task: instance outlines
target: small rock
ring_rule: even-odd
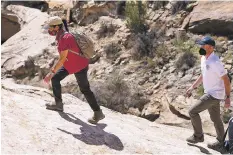
[[[155,94],[159,92],[161,90],[157,89],[155,90],[154,90],[153,94]]]
[[[169,88],[173,87],[174,84],[172,83],[168,83],[165,87],[165,89],[171,89]]]
[[[120,64],[120,65],[124,65],[128,63],[129,62],[128,58],[127,60],[123,60]]]
[[[160,86],[160,82],[158,82],[154,87],[153,85],[153,90],[156,89],[158,89]]]
[[[179,72],[178,75],[179,78],[181,78],[185,75],[184,74],[183,72]]]
[[[233,40],[229,40],[231,41],[228,41],[227,46],[233,45]]]
[[[171,72],[169,73],[174,73],[176,69],[175,67],[171,67],[169,71]]]
[[[151,76],[153,77],[150,77],[148,81],[151,82],[155,82],[157,78],[156,76]]]
[[[133,73],[133,71],[130,71],[128,70],[124,72],[125,75],[129,75]]]
[[[6,78],[10,78],[13,77],[12,74],[6,74]]]
[[[225,65],[225,69],[230,70],[232,67],[232,65]]]
[[[229,48],[227,49],[232,51],[233,49],[233,45],[229,45],[228,47]]]
[[[143,85],[149,78],[150,77],[145,77],[138,82],[139,85]]]
[[[146,93],[148,95],[152,95],[153,94],[153,90],[147,90]]]
[[[216,46],[216,51],[218,51],[219,53],[223,53],[227,50],[225,49],[223,44],[217,43]]]
[[[70,27],[74,27],[74,23],[72,22],[70,23],[69,24]],[[93,28],[90,28],[90,31],[93,31]]]
[[[115,62],[115,65],[120,65],[120,64],[122,60],[120,57],[118,57]]]
[[[171,29],[167,30],[165,36],[172,38],[175,36],[175,29],[173,28],[169,28]]]
[[[113,70],[113,67],[109,67],[105,69],[105,73],[109,74],[113,72],[114,68]]]
[[[189,82],[193,77],[193,75],[192,74],[188,74],[186,75],[180,79],[180,82],[183,83]]]
[[[162,74],[159,74],[157,78],[159,80],[162,78]]]
[[[166,71],[168,68],[165,66],[163,66],[163,71]]]
[[[233,64],[233,60],[231,59],[230,59],[226,61],[226,64]]]
[[[140,116],[141,113],[140,112],[138,108],[134,108],[130,107],[128,111],[128,113],[133,115]]]

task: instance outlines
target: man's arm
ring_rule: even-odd
[[[193,84],[191,87],[193,88],[193,89],[197,87],[201,84],[203,80],[202,76],[201,74]]]
[[[202,82],[203,80],[202,75],[200,75],[190,88],[186,91],[186,96],[189,97],[191,96],[191,92],[192,92],[194,88],[198,87]]]
[[[66,60],[68,54],[68,50],[64,50],[66,51],[62,51],[60,55],[59,59],[56,64],[52,70],[53,73],[56,73],[63,65]]]
[[[230,96],[231,88],[231,86],[229,78],[227,74],[225,74],[225,75],[221,77],[224,82],[225,89],[226,95],[226,96]]]

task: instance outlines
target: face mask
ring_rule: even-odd
[[[56,36],[57,32],[58,31],[52,30],[53,31],[48,30],[48,33],[52,36]]]
[[[206,50],[202,48],[200,48],[199,53],[201,55],[206,55]]]

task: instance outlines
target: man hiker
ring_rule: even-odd
[[[230,107],[230,96],[231,88],[229,79],[226,71],[218,56],[214,54],[215,42],[211,37],[207,36],[201,39],[198,43],[200,46],[199,54],[202,55],[201,60],[201,74],[198,78],[193,84],[186,92],[186,96],[190,96],[193,89],[197,87],[199,84],[203,83],[204,91],[204,95],[199,99],[197,103],[192,106],[189,110],[189,113],[194,131],[194,134],[186,140],[191,143],[204,142],[204,136],[202,128],[202,123],[199,114],[201,112],[208,109],[209,114],[212,121],[213,121],[214,125],[217,135],[216,141],[208,144],[209,148],[215,149],[222,146],[223,142],[224,131],[224,127],[222,121],[220,117],[220,101],[225,99],[225,107],[228,108]]]
[[[81,52],[73,35],[67,32],[68,29],[66,25],[64,26],[62,19],[58,15],[50,18],[48,22],[49,26],[48,33],[52,36],[56,36],[56,39],[58,47],[59,56],[60,56],[58,61],[48,74],[46,76],[44,80],[45,82],[49,82],[51,80],[53,92],[55,99],[55,104],[50,105],[46,103],[46,109],[58,111],[63,111],[63,105],[61,91],[61,86],[60,81],[70,74],[74,74],[77,80],[80,90],[84,95],[86,99],[94,113],[93,117],[87,120],[89,123],[96,124],[100,120],[104,118],[105,116],[97,103],[96,99],[93,93],[90,88],[89,82],[87,77],[88,65],[88,59],[80,55],[75,54],[68,51],[71,50],[78,53]],[[65,28],[66,30],[62,29]]]

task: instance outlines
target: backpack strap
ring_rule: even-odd
[[[60,34],[59,40],[66,34],[70,32],[65,31],[61,36]]]
[[[70,52],[79,56],[84,57],[80,48],[77,43],[76,41],[76,44],[80,50],[81,53],[76,52],[69,49],[67,50]],[[59,37],[59,41],[65,34],[69,33],[70,34],[75,38],[75,36],[73,34],[66,31]]]
[[[68,51],[79,56],[84,57],[82,53],[78,53],[73,51],[69,49]]]
[[[229,127],[230,126],[228,126],[225,132],[223,137],[223,141],[225,141],[226,137]]]

